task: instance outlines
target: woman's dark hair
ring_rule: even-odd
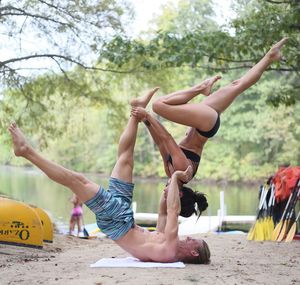
[[[203,211],[207,209],[208,205],[207,199],[206,198],[204,194],[200,192],[194,191],[191,188],[183,186],[181,190],[182,190],[181,205],[181,210],[180,215],[184,217],[189,217],[193,214],[194,214],[198,215],[198,219],[199,218]],[[197,204],[197,208],[196,209],[195,204]]]

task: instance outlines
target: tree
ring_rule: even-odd
[[[31,127],[37,130],[43,120],[44,128],[55,133],[55,125],[49,122],[55,122],[55,117],[50,113],[55,107],[54,97],[60,95],[67,109],[67,101],[77,96],[89,99],[92,104],[103,102],[108,105],[112,104],[116,105],[116,113],[120,104],[112,103],[106,82],[111,79],[104,76],[100,77],[98,72],[105,70],[95,66],[95,60],[99,55],[99,51],[105,42],[115,35],[125,33],[123,24],[128,21],[132,11],[128,3],[123,0],[105,0],[101,1],[89,0],[85,1],[79,0],[16,0],[12,1],[1,1],[0,11],[1,31],[0,87],[2,91],[0,98],[0,127],[6,128],[8,123],[12,119],[17,121],[25,118],[32,118]]]
[[[66,71],[76,66],[87,69],[96,67],[92,64],[104,42],[114,35],[124,33],[123,24],[126,20],[126,15],[132,10],[124,0],[104,0],[100,1],[90,0],[86,1],[76,0],[14,0],[12,1],[1,1],[0,11],[1,33],[1,52],[2,56],[0,64],[1,84],[2,89],[6,87],[17,87],[21,90],[25,83],[29,82],[38,75],[48,73],[48,74],[61,73],[68,77]]]
[[[105,59],[109,61],[109,68],[116,66],[128,71],[128,66],[134,70],[156,70],[184,66],[188,66],[194,69],[206,69],[210,71],[224,71],[248,68],[252,67],[273,44],[284,36],[289,36],[290,40],[285,48],[285,59],[269,68],[278,72],[289,84],[284,85],[269,98],[269,102],[275,105],[282,103],[287,105],[295,103],[298,96],[300,73],[300,36],[299,32],[300,6],[300,1],[270,1],[258,0],[254,1],[244,0],[235,0],[235,7],[238,17],[232,21],[229,27],[221,27],[217,30],[213,29],[199,29],[197,25],[191,30],[172,26],[168,26],[157,32],[154,37],[149,40],[132,40],[118,36],[106,45],[102,52],[101,60]],[[184,16],[181,9],[177,9],[177,18],[184,19],[193,16],[192,9],[199,9],[198,1],[191,1],[190,12],[185,11]],[[181,1],[181,3],[189,3],[189,0]]]

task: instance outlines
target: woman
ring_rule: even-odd
[[[83,204],[79,199],[77,195],[73,194],[72,198],[70,200],[73,205],[73,207],[71,213],[69,229],[69,234],[71,235],[75,235],[75,225],[77,225],[77,236],[82,237],[83,237],[82,224],[83,226],[83,211],[82,206]]]
[[[165,130],[163,126],[141,107],[137,100],[132,100],[132,115],[137,117],[144,122],[153,138],[158,146],[163,159],[166,174],[170,177],[175,170],[185,170],[189,164],[193,169],[193,176],[196,174],[204,146],[208,139],[214,136],[217,132],[220,126],[220,114],[228,108],[237,96],[257,82],[263,73],[272,63],[281,59],[281,55],[280,51],[283,45],[287,42],[288,38],[284,38],[274,45],[260,61],[243,76],[237,80],[211,94],[211,89],[214,83],[222,77],[216,76],[206,80],[202,83],[187,90],[178,91],[157,99],[153,104],[153,111],[168,120],[190,127],[184,139],[178,145],[169,133]],[[188,103],[191,99],[200,94],[207,96],[201,103]],[[181,187],[189,181],[182,181]],[[153,95],[159,88],[154,88]]]

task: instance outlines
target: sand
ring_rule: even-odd
[[[132,285],[143,284],[155,285],[222,284],[270,284],[283,285],[300,284],[300,241],[294,241],[290,243],[260,242],[247,241],[246,235],[238,234],[218,234],[210,233],[194,235],[195,237],[204,238],[210,246],[212,256],[210,265],[187,265],[184,269],[164,268],[90,268],[89,265],[104,257],[125,257],[130,256],[108,238],[100,238],[87,240],[69,236],[56,234],[53,243],[44,245],[43,250],[0,244],[0,284],[86,284],[104,285],[109,284],[128,284]]]

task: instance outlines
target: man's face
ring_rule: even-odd
[[[198,248],[202,246],[202,240],[192,238],[188,236],[185,241],[186,245],[191,249],[193,249]]]
[[[185,242],[185,255],[186,253],[185,261],[189,263],[189,262],[194,263],[196,260],[196,263],[209,263],[210,257],[210,253],[209,249],[203,239],[196,239],[189,237],[188,237],[184,240]]]

